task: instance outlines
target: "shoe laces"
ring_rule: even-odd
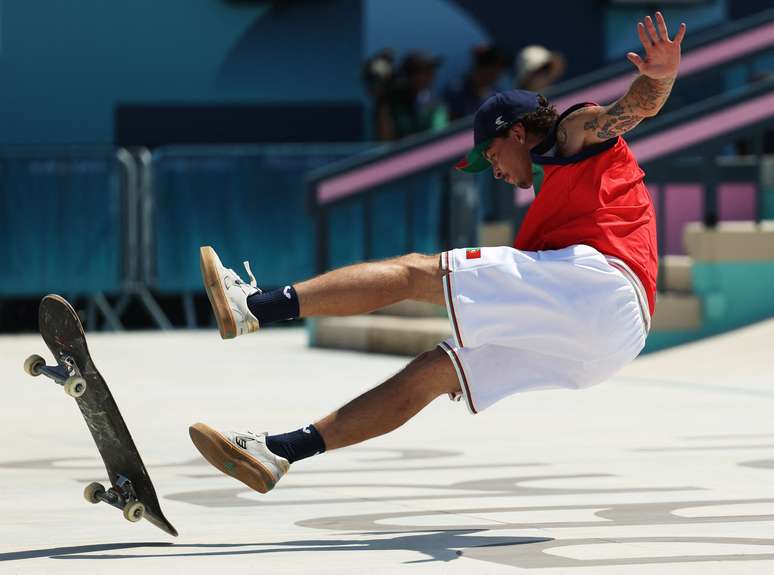
[[[244,261],[243,264],[245,268],[250,279],[249,285],[256,290],[260,293],[263,292],[257,286],[257,282],[255,277],[252,272],[250,266],[249,261]],[[234,277],[234,284],[237,285],[248,285],[248,284],[241,279],[240,275],[236,273],[233,269],[227,267],[227,271],[231,273]]]
[[[252,287],[257,289],[257,283],[255,278],[251,270],[250,266],[249,261],[245,260],[243,264],[251,281],[250,280],[250,284]]]

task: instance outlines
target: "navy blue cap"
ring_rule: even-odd
[[[491,165],[484,155],[491,143],[492,139],[506,131],[523,116],[535,111],[539,107],[538,94],[534,92],[523,90],[512,90],[510,91],[497,93],[485,100],[479,108],[474,117],[474,147],[461,161],[456,164],[457,169],[467,172],[481,172]]]

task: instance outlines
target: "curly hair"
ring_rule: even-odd
[[[537,135],[541,137],[545,137],[554,125],[558,117],[558,114],[554,105],[549,103],[547,99],[540,93],[538,96],[538,107],[535,111],[521,117],[519,121],[522,123],[526,131]]]
[[[538,94],[538,107],[535,111],[521,117],[517,122],[522,124],[527,132],[534,134],[542,138],[548,135],[549,132],[558,118],[558,114],[554,105],[549,103],[547,99],[542,94]],[[508,130],[505,130],[496,136],[505,138],[508,134]]]

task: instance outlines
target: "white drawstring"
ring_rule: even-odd
[[[255,288],[257,288],[257,283],[256,279],[253,274],[250,267],[249,261],[244,261],[243,264],[246,270],[251,281],[250,280],[250,285]]]

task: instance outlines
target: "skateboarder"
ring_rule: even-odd
[[[532,164],[542,165],[545,176],[512,247],[457,249],[433,255],[409,254],[398,258],[349,266],[270,292],[260,292],[247,264],[251,284],[245,284],[233,270],[225,268],[211,247],[201,248],[201,264],[205,284],[223,339],[246,334],[272,322],[301,317],[338,316],[365,313],[408,298],[447,306],[453,336],[411,361],[403,371],[311,425],[282,435],[257,435],[250,432],[219,432],[199,422],[189,429],[194,444],[211,464],[261,493],[270,490],[296,460],[354,444],[395,430],[441,394],[463,399],[472,413],[478,413],[508,395],[534,389],[559,388],[579,389],[604,381],[639,354],[645,343],[655,302],[657,263],[655,214],[638,164],[621,135],[660,111],[676,79],[685,24],[670,41],[663,15],[657,11],[655,23],[649,16],[636,27],[646,55],[627,54],[640,73],[624,96],[609,106],[579,103],[560,115],[541,95],[523,90],[496,94],[482,104],[474,119],[474,147],[456,167],[472,173],[492,167],[494,177],[524,188],[533,184]]]

